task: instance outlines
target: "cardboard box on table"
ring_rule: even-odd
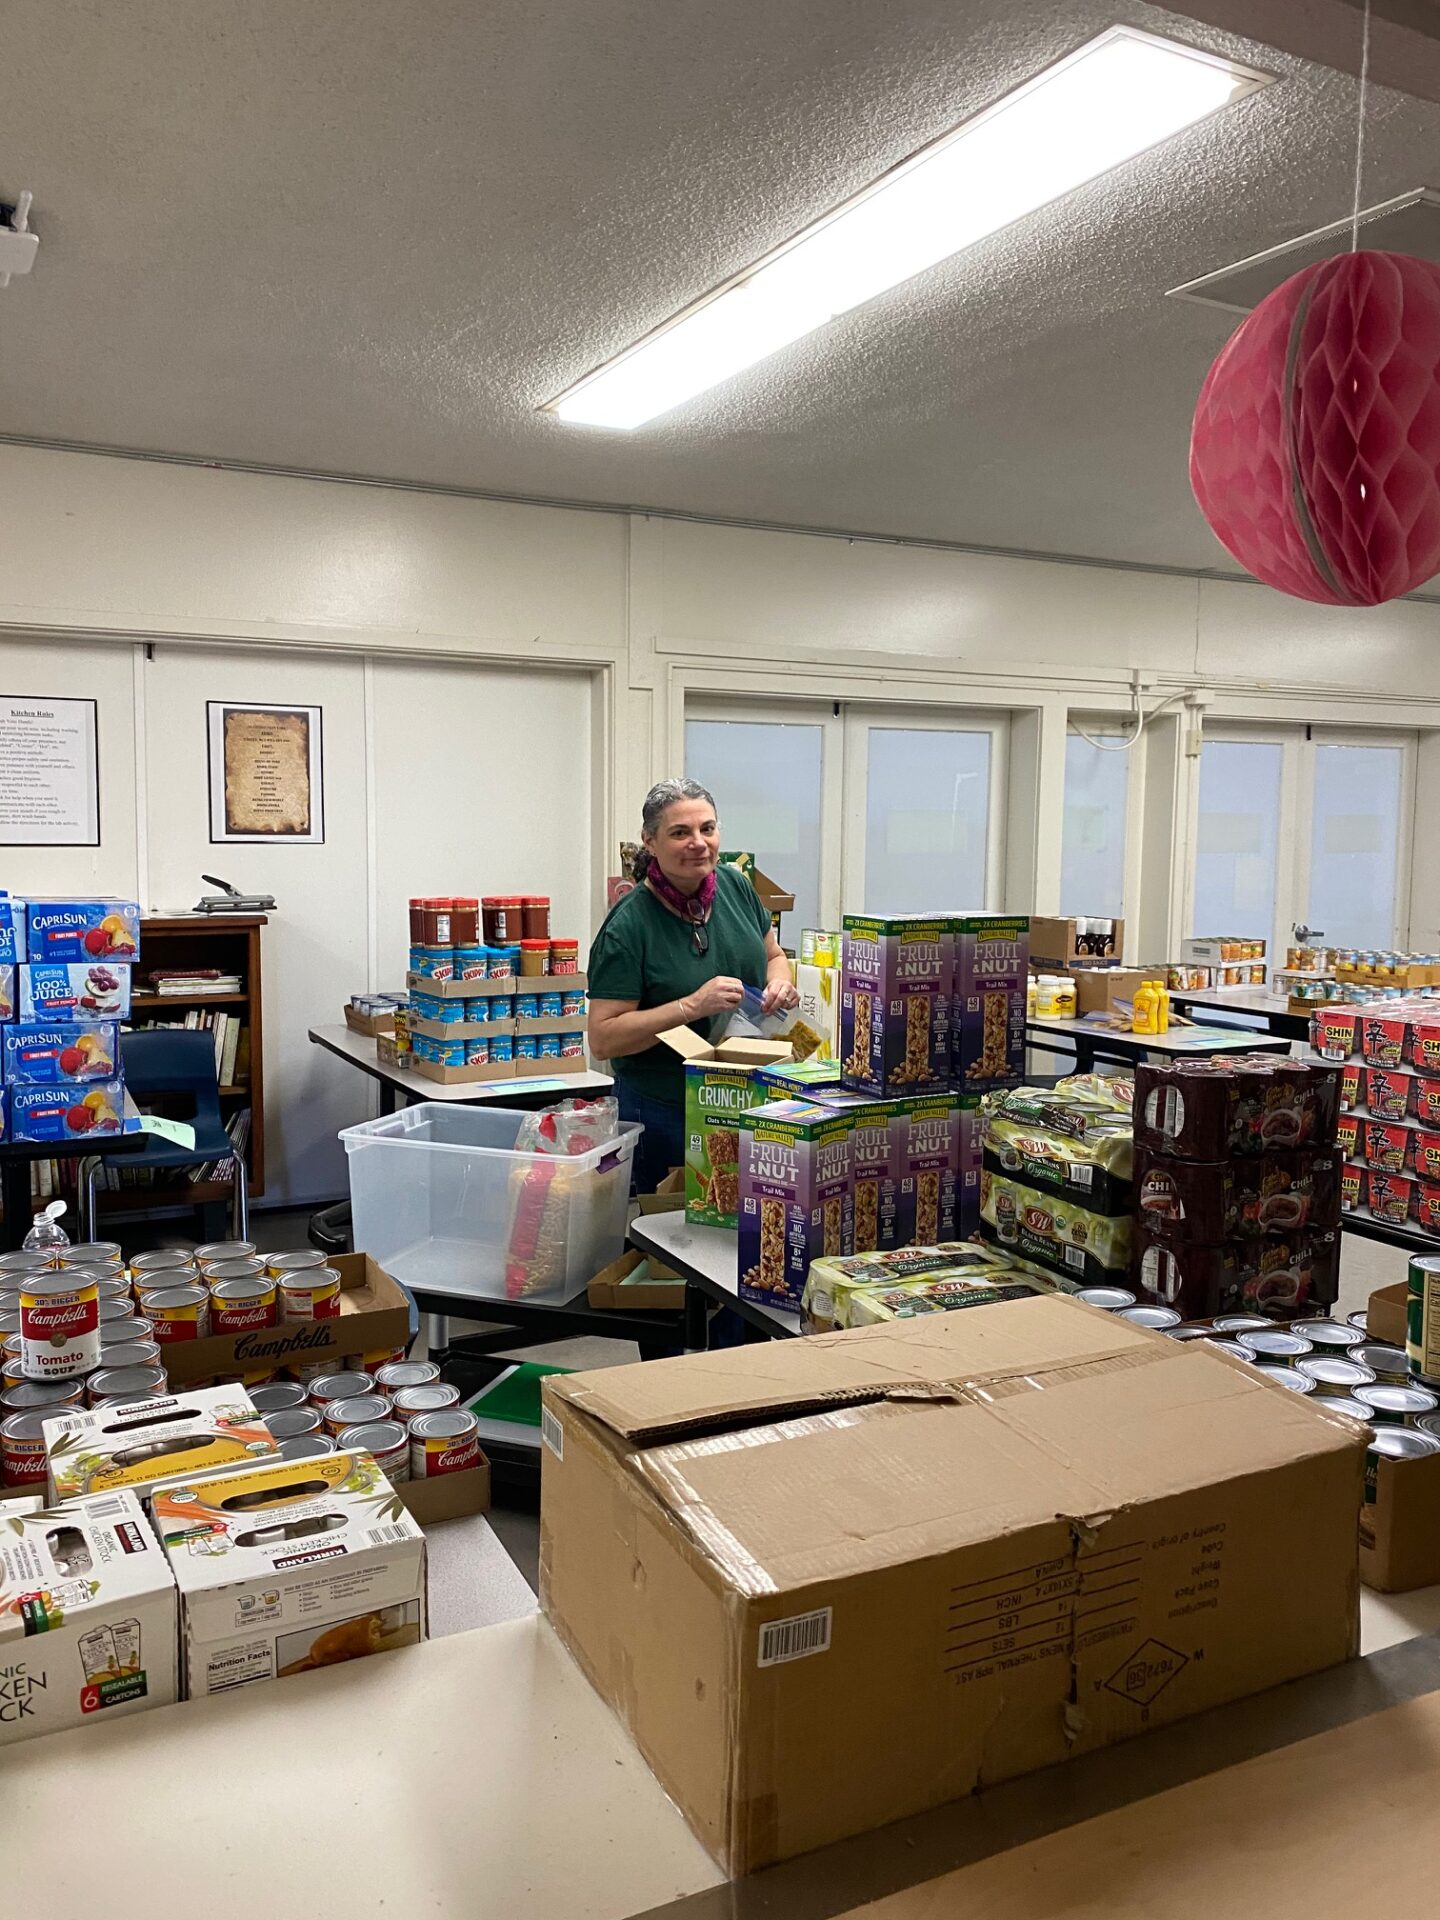
[[[1068,970],[1076,985],[1076,1016],[1082,1018],[1093,1012],[1112,1013],[1118,1010],[1122,1003],[1133,1003],[1136,991],[1144,981],[1165,977],[1166,970],[1163,966],[1151,969],[1112,967],[1073,967]]]
[[[347,1028],[356,1034],[366,1037],[394,1036],[395,1028],[394,1012],[381,1015],[366,1014],[347,1003],[344,1009],[344,1017]]]
[[[603,1310],[636,1311],[656,1310],[677,1311],[684,1308],[686,1289],[684,1279],[671,1268],[650,1256],[631,1249],[600,1271],[587,1285],[587,1301],[592,1308]],[[648,1269],[647,1279],[627,1284],[629,1276],[644,1264]]]
[[[736,1876],[1352,1657],[1357,1645],[1356,1523],[1365,1454],[1359,1428],[1266,1385],[1216,1351],[1168,1340],[1052,1295],[749,1349],[743,1371],[720,1353],[554,1378],[544,1384],[541,1587],[543,1608],[715,1857]]]
[[[1108,953],[1100,954],[1082,950],[1077,918],[1031,915],[1030,920],[1030,960],[1036,968],[1069,970],[1078,964],[1083,967],[1119,967],[1123,953],[1125,921],[1121,918],[1112,919],[1113,939]]]
[[[586,1055],[484,1062],[471,1065],[446,1066],[416,1058],[413,1053],[406,1057],[410,1068],[420,1076],[443,1084],[474,1084],[530,1078],[557,1078],[588,1071]],[[579,972],[568,975],[516,976],[507,979],[439,980],[412,973],[407,976],[408,991],[446,1000],[509,997],[527,993],[587,991],[589,975]],[[441,1040],[460,1041],[503,1034],[514,1037],[584,1032],[586,1014],[505,1020],[498,1022],[435,1022],[410,1013],[410,1032]]]

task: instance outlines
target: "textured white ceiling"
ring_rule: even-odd
[[[1290,51],[1278,52],[1151,6],[1087,0],[598,0],[68,0],[0,0],[0,199],[31,186],[42,247],[34,275],[0,293],[0,432],[561,498],[1180,566],[1230,566],[1191,502],[1185,473],[1189,412],[1228,317],[1164,298],[1166,288],[1336,217],[1349,208],[1355,83],[1296,58],[1290,0],[1246,0],[1258,26],[1270,7],[1286,11]],[[1119,17],[1264,66],[1282,82],[1166,147],[930,272],[631,436],[567,427],[535,409],[570,381],[940,132]],[[1373,94],[1365,199],[1440,182],[1440,106],[1380,89]],[[1333,0],[1310,0],[1330,20],[1356,17]]]

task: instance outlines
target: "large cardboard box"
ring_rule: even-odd
[[[587,1302],[593,1308],[601,1310],[640,1311],[651,1310],[678,1311],[685,1306],[686,1285],[677,1271],[652,1257],[631,1249],[608,1265],[587,1283]],[[631,1278],[642,1270],[644,1275],[638,1280]]]
[[[199,1476],[154,1494],[149,1505],[179,1593],[182,1690],[191,1699],[419,1642],[427,1634],[425,1537],[369,1453],[339,1452],[312,1460],[258,1464],[252,1471],[209,1478]]]
[[[1364,1504],[1361,1509],[1359,1562],[1361,1579],[1371,1589],[1386,1592],[1403,1592],[1440,1583],[1440,1454],[1402,1461],[1373,1455],[1368,1458]]]
[[[122,1491],[73,1500],[61,1511],[33,1502],[6,1502],[0,1526],[0,1749],[25,1738],[98,1719],[107,1725],[117,1714],[171,1703],[177,1699],[175,1586],[168,1565],[135,1493]]]
[[[340,1313],[330,1318],[212,1335],[203,1339],[170,1342],[163,1352],[171,1387],[184,1388],[194,1381],[265,1373],[272,1370],[333,1361],[338,1370],[349,1357],[405,1349],[409,1340],[409,1301],[399,1285],[367,1254],[332,1255],[329,1263],[341,1276]]]
[[[744,1873],[1352,1657],[1358,1638],[1357,1524],[1365,1445],[1356,1425],[1273,1389],[1215,1350],[1169,1340],[1053,1295],[748,1349],[743,1370],[724,1352],[549,1379],[544,1390],[541,1591],[544,1610],[725,1870]]]
[[[1036,967],[1069,969],[1078,962],[1081,966],[1120,965],[1124,945],[1124,920],[1119,918],[1107,923],[1113,930],[1107,950],[1097,952],[1095,948],[1104,946],[1103,936],[1090,929],[1106,924],[1083,918],[1032,915],[1030,919],[1030,958]]]
[[[1113,1013],[1124,1003],[1133,1004],[1135,993],[1144,981],[1165,977],[1166,970],[1163,966],[1150,969],[1080,967],[1069,970],[1075,983],[1077,1017],[1083,1017],[1093,1012]]]

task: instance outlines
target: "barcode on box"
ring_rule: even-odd
[[[548,1408],[543,1408],[541,1415],[541,1435],[543,1444],[551,1451],[558,1460],[563,1460],[563,1429],[558,1419]]]
[[[414,1537],[408,1529],[402,1525],[392,1525],[370,1528],[369,1537],[372,1543],[378,1546],[401,1543]]]
[[[765,1667],[828,1651],[830,1645],[833,1608],[828,1607],[807,1614],[765,1624],[761,1626],[758,1666]]]

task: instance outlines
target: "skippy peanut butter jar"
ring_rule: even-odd
[[[276,1454],[275,1442],[242,1386],[229,1385],[102,1407],[45,1421],[49,1496],[56,1502],[121,1488],[150,1488],[169,1479],[214,1469],[226,1469]]]

